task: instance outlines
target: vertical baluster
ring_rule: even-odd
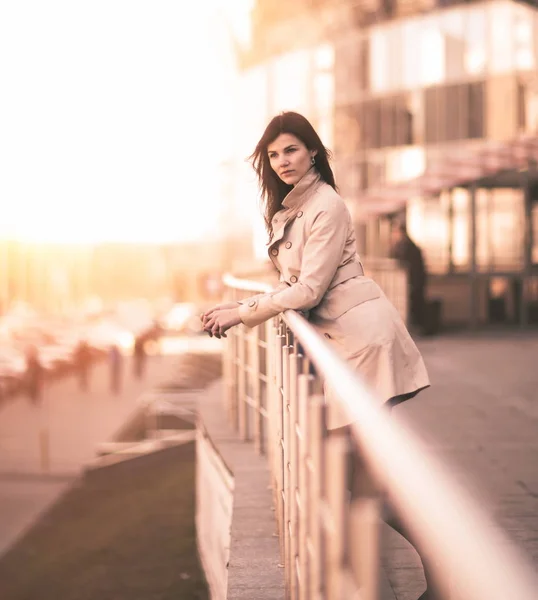
[[[289,529],[291,506],[290,473],[290,409],[289,405],[290,399],[290,357],[292,349],[288,344],[282,348],[283,364],[283,456],[284,478],[284,491],[283,495],[284,513],[283,523],[284,523],[284,559],[287,597],[291,595],[290,556],[290,546],[291,542]]]
[[[326,408],[324,396],[316,396],[311,398],[310,405],[310,421],[311,429],[310,443],[311,466],[309,493],[310,516],[309,533],[309,546],[311,550],[310,569],[308,575],[310,582],[310,595],[313,600],[320,600],[324,598],[325,590],[325,544],[322,521],[323,498],[325,493],[325,479],[324,474],[325,466],[324,455]]]
[[[300,434],[299,457],[299,478],[298,493],[300,504],[299,529],[299,600],[311,600],[309,574],[310,570],[309,545],[310,532],[309,521],[311,508],[310,495],[311,476],[309,472],[311,465],[311,458],[310,454],[311,446],[309,418],[310,414],[309,405],[313,379],[311,375],[301,374],[298,380],[298,419]]]
[[[262,422],[263,418],[261,411],[262,406],[261,401],[261,384],[260,375],[261,371],[260,364],[260,325],[254,329],[253,334],[252,354],[251,359],[252,364],[251,377],[251,386],[250,388],[254,405],[254,440],[256,448],[259,454],[263,454],[263,441],[262,436],[263,426]]]
[[[360,588],[364,600],[377,600],[379,591],[380,533],[380,510],[379,489],[357,450],[353,456],[353,498],[350,513],[350,527],[349,561],[351,569],[355,576],[357,584]]]
[[[284,398],[282,393],[284,376],[283,359],[283,351],[285,344],[285,337],[278,328],[275,340],[275,386],[276,430],[276,439],[275,454],[276,458],[275,471],[277,478],[277,513],[279,529],[279,535],[281,559],[282,564],[285,564],[285,546],[284,542],[285,538],[284,513],[284,477],[285,471],[284,448]]]
[[[276,388],[275,357],[276,329],[274,325],[274,318],[265,323],[266,332],[265,337],[266,341],[265,364],[266,369],[265,406],[267,414],[267,421],[264,432],[266,448],[272,479],[272,483],[274,484],[276,445],[277,441],[276,424]]]
[[[225,384],[225,400],[228,413],[228,417],[232,425],[235,425],[235,418],[236,412],[235,408],[236,398],[236,379],[235,364],[236,360],[235,351],[235,333],[230,332],[225,342],[223,366],[223,373]]]
[[[240,438],[244,441],[248,441],[249,437],[248,424],[248,406],[246,401],[247,389],[247,350],[246,346],[247,342],[247,335],[244,325],[239,325],[238,344],[238,401],[239,423],[239,432]]]
[[[340,600],[343,596],[343,570],[345,566],[346,533],[345,529],[348,498],[347,485],[348,456],[349,446],[347,437],[343,435],[336,435],[328,438],[326,446],[326,484],[327,517],[325,524],[328,538],[326,568],[327,572],[327,600]]]
[[[296,600],[297,596],[297,568],[298,546],[298,510],[296,497],[298,486],[298,471],[299,467],[298,454],[297,424],[298,420],[298,377],[301,367],[301,357],[297,353],[296,345],[294,346],[293,351],[289,356],[289,421],[288,436],[290,484],[288,498],[289,496],[289,521],[290,551],[288,566],[290,573],[290,580],[291,584],[290,593],[291,600]]]

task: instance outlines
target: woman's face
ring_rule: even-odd
[[[295,185],[306,173],[312,167],[312,157],[316,155],[317,151],[310,151],[301,140],[292,134],[284,133],[278,136],[273,142],[268,145],[267,152],[271,166],[280,179],[289,185]]]

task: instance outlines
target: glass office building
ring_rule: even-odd
[[[480,324],[502,322],[526,324],[538,321],[538,6],[535,1],[497,0],[461,1],[439,0],[380,0],[312,2],[282,3],[257,1],[253,14],[254,47],[245,64],[245,74],[254,69],[265,72],[268,115],[284,109],[302,109],[321,129],[327,144],[334,150],[337,182],[356,219],[360,251],[368,255],[388,255],[390,221],[395,216],[405,216],[411,236],[423,249],[431,276],[429,294],[442,298],[444,322]],[[307,59],[309,67],[293,68],[292,57],[300,53],[314,57],[324,47],[324,68],[311,75],[314,59]],[[275,91],[282,87],[287,93],[304,77],[302,106],[291,97],[275,103]],[[277,62],[288,64],[288,74],[280,77],[273,66]]]

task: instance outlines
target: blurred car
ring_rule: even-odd
[[[160,318],[160,325],[165,333],[195,334],[202,332],[201,322],[199,317],[200,313],[199,307],[194,303],[177,303],[166,313]]]
[[[112,345],[118,345],[123,352],[129,352],[133,349],[135,336],[133,332],[118,324],[111,320],[103,320],[94,324],[88,325],[85,329],[83,336],[87,343],[94,348],[103,351],[108,351]]]
[[[26,364],[24,355],[20,352],[13,348],[8,346],[0,346],[0,394],[2,397],[11,395],[19,390],[22,386],[26,369]]]

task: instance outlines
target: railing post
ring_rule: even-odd
[[[299,521],[299,550],[298,554],[299,574],[299,600],[311,600],[310,573],[310,526],[309,519],[311,510],[310,483],[310,472],[312,468],[311,450],[310,413],[309,406],[311,398],[314,376],[303,374],[298,377],[298,419],[300,436],[299,437],[299,467],[298,500],[300,508]]]
[[[225,382],[226,403],[228,411],[229,420],[233,427],[237,429],[238,424],[237,399],[237,331],[230,331],[226,339],[225,348],[225,357],[223,367]]]
[[[238,405],[239,427],[239,432],[240,438],[244,441],[249,441],[248,420],[248,405],[246,401],[247,387],[247,379],[246,336],[245,327],[240,324],[238,339],[238,367],[237,371],[238,375]]]
[[[275,356],[275,360],[274,364],[275,372],[275,385],[274,394],[276,419],[275,458],[274,468],[275,468],[277,488],[277,511],[281,557],[281,563],[285,565],[285,521],[284,496],[285,474],[284,439],[284,409],[285,411],[283,392],[284,382],[284,358],[285,337],[281,332],[281,325],[278,326],[274,342]]]
[[[292,347],[287,345],[282,348],[283,366],[283,446],[284,490],[283,496],[284,510],[283,526],[284,538],[284,564],[286,568],[286,583],[287,597],[290,597],[291,591],[291,584],[292,578],[289,567],[290,563],[290,525],[291,503],[291,488],[290,473],[291,469],[290,460],[290,408],[289,410],[291,381],[290,374],[290,358]]]
[[[254,420],[254,438],[256,449],[260,455],[264,453],[263,426],[261,382],[260,341],[260,325],[254,329],[253,336],[254,335],[252,353],[251,382],[252,397],[255,409]]]
[[[298,377],[301,367],[301,356],[297,352],[297,348],[293,347],[293,352],[289,356],[289,426],[288,430],[289,464],[290,477],[289,482],[289,523],[288,527],[290,539],[289,556],[289,568],[291,577],[290,600],[296,600],[298,596],[298,508],[297,500],[298,488],[298,471],[299,467],[297,427],[298,417]]]
[[[309,503],[311,509],[309,529],[310,537],[308,546],[311,553],[310,564],[310,569],[307,575],[310,581],[311,599],[325,598],[325,556],[326,552],[325,545],[325,538],[323,530],[323,500],[325,493],[325,482],[324,473],[325,469],[324,448],[326,433],[326,406],[324,396],[314,396],[310,402],[310,423],[311,427],[310,468]]]
[[[275,367],[275,343],[276,331],[272,318],[265,323],[265,333],[266,349],[265,354],[266,364],[265,407],[267,415],[267,422],[264,433],[267,454],[272,476],[274,476],[276,434],[276,392],[275,388],[276,384]],[[273,485],[276,482],[272,481]]]
[[[344,597],[344,586],[343,571],[345,564],[346,533],[345,529],[348,494],[347,480],[348,462],[348,441],[345,435],[337,435],[328,437],[326,446],[325,493],[327,504],[327,517],[325,521],[326,533],[329,539],[326,565],[328,577],[327,584],[327,599],[332,600],[339,600]]]
[[[350,517],[349,530],[352,543],[348,547],[350,567],[356,578],[356,585],[359,586],[364,596],[364,600],[377,600],[379,584],[380,540],[380,509],[379,488],[361,457],[356,451],[353,458],[352,502],[350,509]]]

